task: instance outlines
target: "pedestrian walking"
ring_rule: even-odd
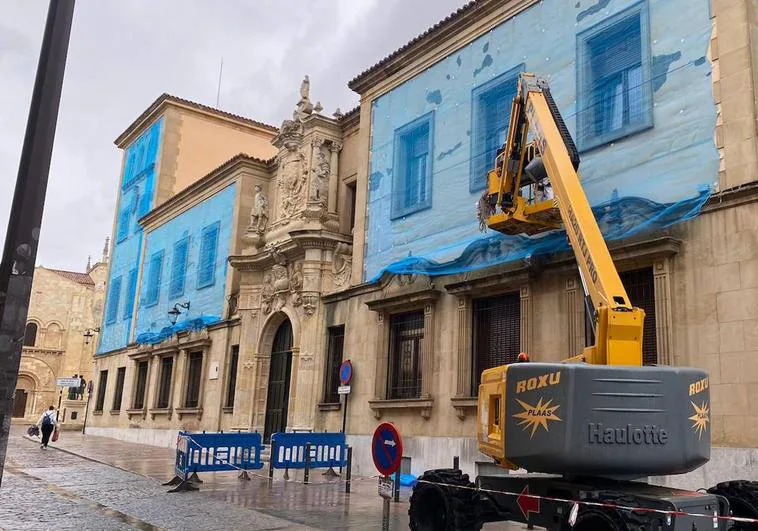
[[[40,427],[42,435],[42,439],[40,449],[47,449],[50,438],[57,426],[55,407],[51,405],[48,410],[41,415],[38,424]]]

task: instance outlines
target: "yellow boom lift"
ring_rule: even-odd
[[[564,228],[575,255],[586,298],[593,314],[596,342],[580,354],[561,363],[519,363],[483,370],[478,396],[477,435],[480,451],[506,470],[525,469],[528,473],[478,476],[473,484],[460,470],[440,469],[424,472],[413,492],[409,510],[411,530],[480,529],[484,522],[516,521],[555,531],[572,529],[580,531],[741,529],[726,518],[731,514],[758,518],[758,485],[742,481],[722,483],[706,492],[691,492],[642,483],[645,477],[681,474],[702,466],[710,457],[710,403],[707,373],[699,369],[642,365],[642,350],[644,311],[631,304],[584,192],[578,172],[579,154],[545,81],[527,72],[519,77],[517,96],[513,100],[507,140],[488,176],[488,187],[478,206],[480,223],[503,234],[534,234]],[[527,189],[553,189],[553,194],[532,199]]]

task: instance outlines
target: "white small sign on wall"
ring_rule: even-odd
[[[208,380],[213,380],[218,379],[219,375],[219,364],[218,362],[214,362],[210,364]]]

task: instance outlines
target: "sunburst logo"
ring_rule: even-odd
[[[695,402],[691,402],[695,412],[695,414],[688,419],[694,422],[693,423],[692,428],[698,432],[698,438],[700,439],[702,435],[707,429],[707,425],[709,422],[709,406],[703,401],[699,407]]]
[[[524,431],[531,429],[530,440],[540,425],[549,433],[549,421],[563,421],[555,414],[560,405],[552,406],[552,399],[544,403],[541,397],[535,407],[517,399],[516,400],[524,410],[513,417],[522,420],[518,425],[523,427]]]

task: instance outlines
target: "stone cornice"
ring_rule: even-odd
[[[265,248],[255,254],[249,255],[232,255],[228,257],[228,261],[233,268],[239,271],[261,271],[273,266],[275,262],[273,250],[275,249],[277,253],[283,255],[289,261],[293,261],[300,253],[301,249],[294,241],[290,240],[283,243],[278,244],[272,249]]]
[[[338,243],[343,243],[352,244],[352,237],[325,230],[318,230],[300,229],[289,232],[289,234],[292,240],[300,247],[304,249],[311,248],[334,249]]]
[[[368,301],[365,303],[371,311],[386,312],[393,312],[402,309],[409,309],[415,307],[422,306],[428,303],[435,302],[441,294],[439,290],[432,288],[419,291],[400,294],[389,297]]]
[[[32,355],[55,356],[61,356],[64,354],[64,350],[59,348],[53,348],[30,346],[24,346],[22,350],[22,354],[32,356]]]
[[[374,99],[427,69],[434,64],[472,42],[477,38],[535,4],[540,0],[483,0],[471,2],[357,76],[348,83],[349,88],[362,96],[370,92],[370,99]]]
[[[701,213],[709,213],[723,209],[730,208],[758,201],[758,181],[755,181],[724,190],[713,194],[702,208]]]

